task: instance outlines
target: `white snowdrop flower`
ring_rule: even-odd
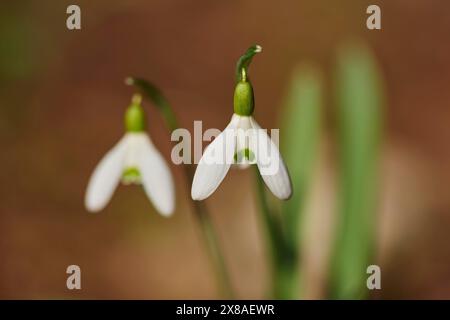
[[[135,95],[132,102],[125,114],[125,125],[127,131],[120,141],[106,154],[96,167],[90,178],[85,196],[85,205],[88,211],[97,212],[103,209],[110,200],[119,182],[126,184],[141,184],[147,196],[161,215],[169,216],[173,213],[175,205],[175,195],[172,175],[164,159],[154,145],[145,131],[145,114],[140,104],[141,96]]]
[[[228,171],[232,165],[236,165],[240,168],[246,168],[252,164],[256,164],[266,185],[277,198],[285,200],[289,199],[292,193],[292,188],[290,178],[286,167],[277,147],[268,135],[266,130],[260,128],[256,121],[250,116],[240,115],[235,113],[226,129],[207,147],[197,167],[194,177],[191,191],[191,195],[194,200],[203,200],[210,196],[218,187],[225,177]]]
[[[203,200],[210,196],[218,187],[223,180],[232,165],[236,165],[240,168],[246,168],[255,163],[266,185],[275,196],[284,200],[289,199],[292,193],[292,184],[285,164],[276,145],[268,135],[266,131],[259,126],[252,116],[254,109],[254,99],[252,86],[246,75],[246,69],[249,61],[242,69],[238,69],[239,76],[234,95],[234,113],[229,124],[222,133],[218,135],[215,139],[205,150],[196,169],[191,190],[191,195],[194,200]],[[253,49],[246,57],[251,59],[252,54],[262,51],[259,46],[251,47],[248,52]]]

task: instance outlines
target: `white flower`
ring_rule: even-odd
[[[256,164],[261,175],[264,181],[267,186],[275,196],[281,199],[289,199],[292,193],[292,188],[290,178],[285,165],[279,152],[278,148],[268,135],[267,132],[258,125],[251,115],[242,115],[234,114],[229,124],[221,134],[217,136],[213,142],[207,147],[197,167],[194,177],[191,191],[191,195],[194,200],[202,200],[210,196],[217,188],[225,177],[232,164],[236,164],[240,167],[247,167],[251,164]]]
[[[143,111],[139,105],[140,99],[134,98],[133,103],[129,108],[126,115],[127,132],[124,136],[103,158],[94,170],[89,182],[85,196],[85,205],[88,210],[92,212],[96,212],[101,210],[107,205],[120,181],[126,184],[134,183],[137,184],[142,184],[146,194],[157,210],[164,216],[169,216],[173,213],[175,205],[174,187],[172,177],[169,169],[164,159],[155,147],[148,136],[143,129],[145,126]]]

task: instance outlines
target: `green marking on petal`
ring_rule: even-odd
[[[139,184],[141,181],[141,175],[139,169],[135,167],[130,167],[125,169],[122,175],[122,182],[125,184]]]
[[[255,156],[253,152],[248,148],[246,148],[239,151],[234,154],[234,162],[238,164],[243,162],[246,163],[248,162],[253,163],[255,162]]]

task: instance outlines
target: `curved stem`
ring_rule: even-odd
[[[195,215],[200,226],[207,246],[207,250],[215,268],[216,274],[220,289],[224,297],[229,299],[234,297],[230,279],[226,266],[225,260],[221,250],[218,238],[211,220],[211,218],[205,203],[192,200],[190,196],[191,201]],[[135,86],[140,89],[145,96],[158,108],[165,120],[167,127],[172,131],[179,128],[178,122],[174,113],[168,101],[159,89],[144,79],[128,77],[125,81],[126,84]],[[192,182],[194,173],[191,165],[182,166],[189,189]]]
[[[169,102],[158,88],[149,82],[143,79],[138,78],[129,77],[125,79],[125,84],[139,88],[142,92],[153,104],[161,113],[165,121],[168,128],[172,131],[179,128],[177,120],[172,108],[171,107]]]
[[[249,48],[239,59],[236,66],[236,82],[242,81],[246,81],[246,78],[248,74],[247,70],[252,60],[253,56],[262,51],[262,47],[258,45],[254,45]]]

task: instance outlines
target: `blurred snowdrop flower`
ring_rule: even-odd
[[[252,116],[254,109],[254,100],[253,89],[246,72],[252,56],[256,53],[261,51],[261,47],[253,46],[243,57],[248,59],[242,62],[242,68],[240,65],[242,58],[238,64],[238,80],[234,95],[234,113],[230,122],[223,132],[217,136],[213,142],[207,147],[198,164],[193,180],[191,195],[194,200],[203,200],[210,196],[218,187],[225,177],[232,165],[236,165],[240,168],[246,168],[252,164],[256,164],[261,175],[266,185],[277,198],[285,200],[289,199],[292,193],[291,181],[286,167],[277,146],[268,135],[266,131],[259,126]]]
[[[134,95],[131,104],[126,111],[125,118],[126,133],[121,139],[103,158],[96,167],[90,179],[85,196],[85,205],[88,211],[97,212],[103,209],[110,200],[119,182],[126,184],[142,184],[147,196],[161,215],[169,216],[173,213],[175,205],[175,192],[171,173],[164,159],[155,147],[145,131],[145,114],[140,104],[142,98],[138,95]]]

